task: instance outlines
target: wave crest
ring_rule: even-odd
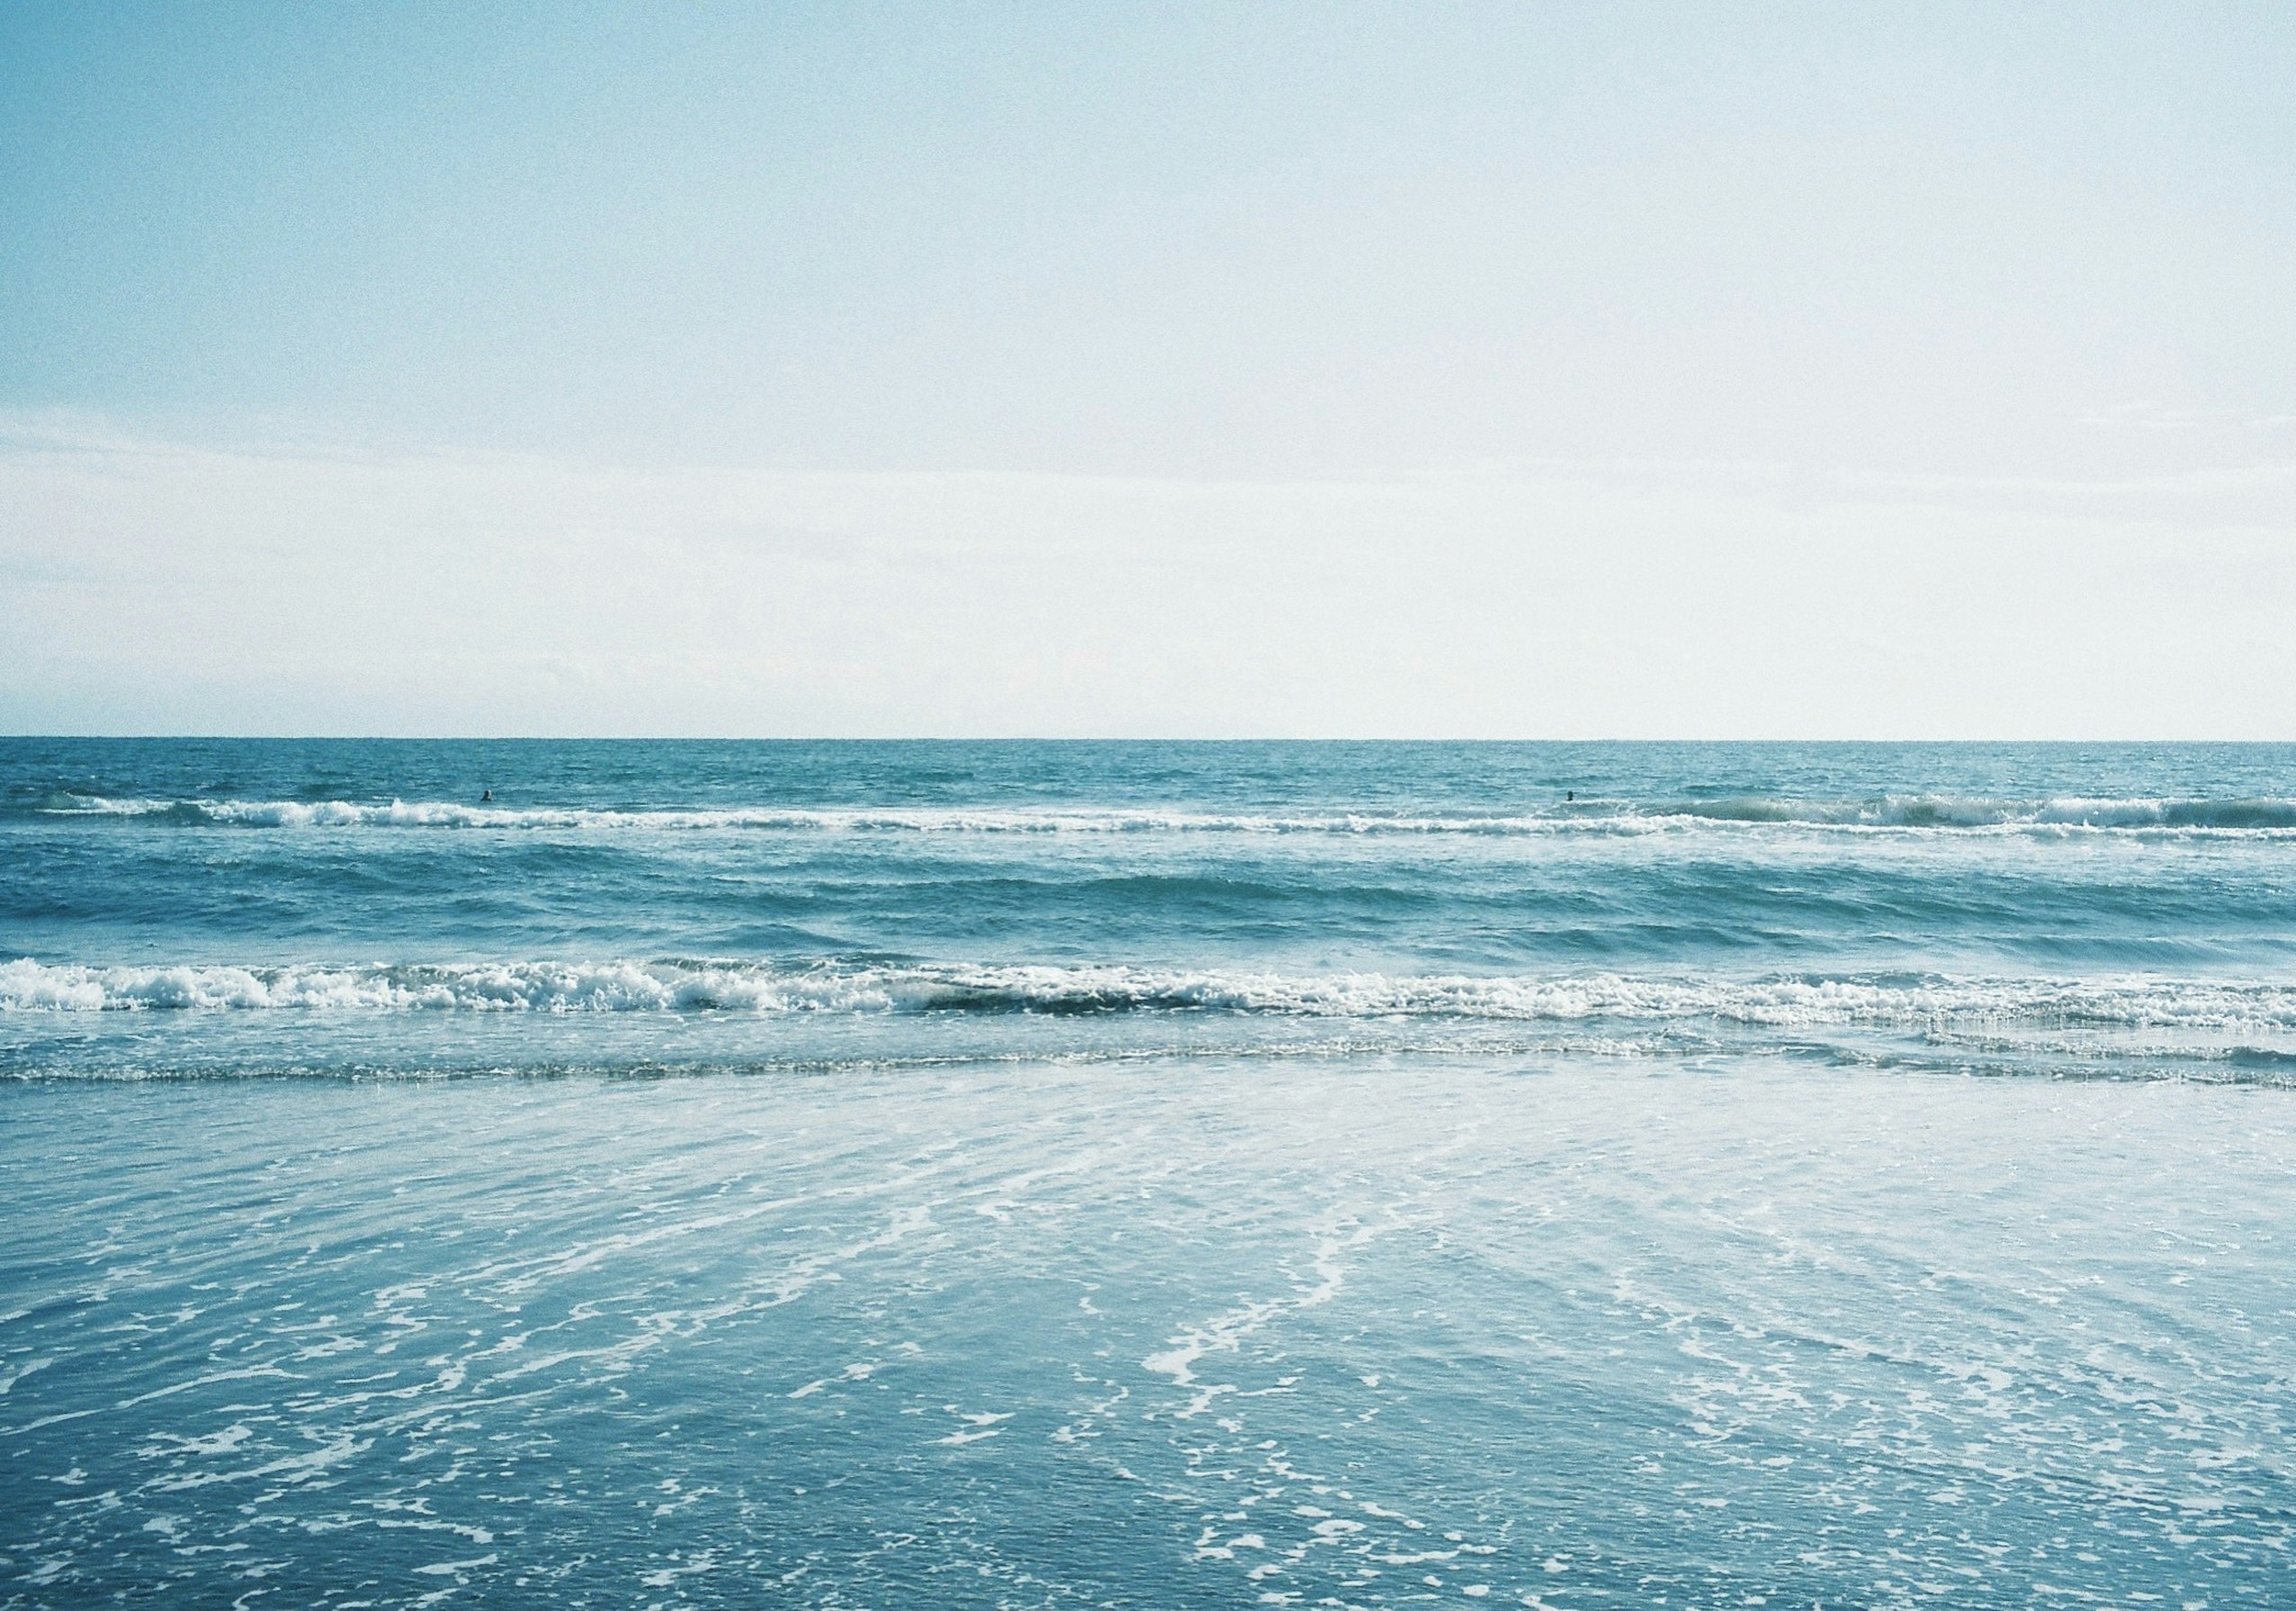
[[[1141,807],[796,807],[650,808],[518,807],[442,801],[168,800],[51,795],[15,813],[45,818],[117,818],[182,826],[288,829],[376,828],[524,831],[764,831],[867,834],[1512,835],[1779,827],[1848,831],[2064,833],[2110,832],[2296,836],[2296,800],[2279,798],[2053,798],[2030,800],[1970,796],[1897,795],[1833,801],[1759,796],[1646,802],[1590,799],[1513,814],[1398,813],[1369,810],[1303,813],[1195,811]]]
[[[1105,966],[781,966],[731,961],[508,962],[254,967],[225,966],[109,966],[51,965],[27,958],[0,966],[0,1011],[288,1010],[794,1014],[1216,1012],[1348,1019],[1608,1020],[1653,1023],[1705,1020],[1781,1030],[1924,1025],[2296,1032],[2296,984],[2129,977],[2097,979],[1870,978],[1663,979],[1611,974],[1572,976],[1340,974],[1312,975]]]

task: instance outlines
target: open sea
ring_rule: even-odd
[[[383,742],[0,739],[0,1607],[1782,1607],[2296,1606],[2296,746]]]

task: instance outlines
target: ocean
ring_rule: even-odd
[[[0,1605],[932,1607],[2246,1605],[2296,1604],[2296,747],[2248,745],[454,742],[6,739],[0,758]]]

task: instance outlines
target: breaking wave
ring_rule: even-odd
[[[1296,813],[1196,811],[1148,808],[900,807],[554,808],[434,801],[163,800],[58,794],[12,813],[51,818],[114,818],[193,826],[589,831],[755,831],[916,834],[1548,834],[1576,832],[1644,833],[1701,827],[1778,826],[1856,831],[2099,832],[2296,835],[2296,798],[2114,798],[1999,799],[1981,796],[1893,795],[1833,801],[1759,796],[1645,802],[1597,800],[1561,803],[1516,814],[1428,814],[1366,810]]]
[[[1057,1015],[1206,1012],[1348,1019],[1439,1018],[1529,1021],[1725,1022],[1784,1031],[1849,1026],[2296,1032],[2296,984],[2131,976],[2094,979],[1780,977],[1751,980],[1654,978],[1610,973],[1562,977],[1164,971],[1126,966],[828,966],[800,967],[707,960],[360,965],[343,966],[94,966],[45,964],[29,958],[0,965],[0,1011],[76,1013],[145,1010],[791,1014],[1009,1013]]]

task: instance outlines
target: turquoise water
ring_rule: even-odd
[[[0,758],[0,1604],[779,1604],[819,1606],[2274,1604],[2290,1599],[2296,1320],[2296,749],[2194,746],[437,744],[12,740]]]

